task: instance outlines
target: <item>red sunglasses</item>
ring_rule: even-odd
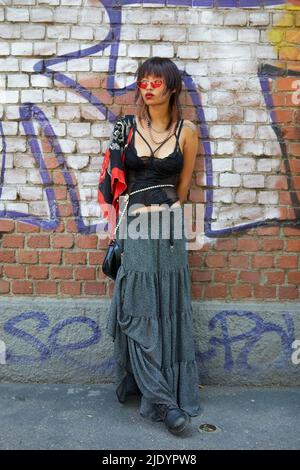
[[[148,80],[141,80],[137,82],[137,84],[138,88],[142,89],[146,89],[149,82]],[[161,86],[163,82],[162,80],[158,79],[155,80],[150,82],[152,88],[157,88]]]

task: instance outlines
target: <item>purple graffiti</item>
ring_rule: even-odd
[[[59,141],[50,123],[41,109],[34,103],[24,103],[20,108],[21,121],[26,136],[29,140],[30,149],[38,167],[47,198],[50,216],[49,221],[29,214],[8,210],[0,211],[0,218],[7,218],[21,221],[38,226],[45,230],[53,230],[59,223],[59,211],[53,188],[53,183],[45,165],[43,154],[33,127],[33,121],[36,120],[40,125],[53,150],[55,156],[60,166],[71,202],[73,215],[79,233],[95,233],[98,224],[86,225],[81,214],[80,205],[70,172],[66,166],[63,153],[60,146]],[[107,117],[110,123],[115,121],[116,115],[97,97],[89,90],[63,73],[55,71],[50,67],[58,64],[80,59],[110,48],[107,82],[107,91],[113,97],[123,95],[135,89],[135,83],[121,89],[115,87],[115,80],[122,22],[122,6],[139,3],[134,0],[124,0],[120,1],[102,0],[101,2],[108,16],[110,27],[108,34],[100,43],[82,50],[76,50],[67,54],[50,59],[43,59],[35,64],[34,71],[61,83],[78,94]],[[196,111],[205,157],[206,185],[210,187],[213,181],[212,156],[209,138],[208,128],[199,93],[191,76],[182,70],[182,79]],[[160,5],[177,6],[223,8],[244,8],[285,4],[283,0],[165,0],[144,0],[143,3],[156,3]],[[221,235],[238,231],[243,231],[261,225],[267,225],[265,221],[258,221],[240,226],[235,226],[213,231],[211,222],[214,202],[213,195],[213,189],[207,189],[205,199],[204,231],[206,236],[215,238]],[[0,183],[0,201],[4,179],[6,156],[6,143],[2,125],[0,121],[0,129],[3,150]],[[277,226],[281,221],[275,219],[272,223]],[[107,225],[103,220],[101,228],[106,229]],[[289,222],[294,225],[293,221]]]
[[[267,364],[266,367],[281,368],[285,367],[290,360],[292,352],[292,344],[295,339],[295,332],[293,318],[291,314],[287,313],[283,314],[283,319],[285,323],[286,329],[274,323],[264,321],[258,314],[248,311],[240,311],[222,310],[213,317],[209,322],[209,331],[215,330],[218,326],[220,328],[221,336],[211,336],[209,340],[211,347],[207,352],[197,352],[197,357],[205,369],[205,363],[217,355],[220,347],[224,350],[224,370],[230,372],[235,367],[243,371],[253,372],[260,368],[252,364],[250,365],[247,358],[253,349],[266,333],[274,333],[278,335],[281,341],[281,354],[274,360],[272,364]],[[240,334],[231,336],[229,332],[229,325],[233,318],[241,318],[253,322],[254,326],[250,329]],[[245,343],[234,362],[232,348],[235,343]]]

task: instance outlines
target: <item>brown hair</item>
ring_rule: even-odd
[[[165,95],[166,94],[176,88],[175,92],[171,94],[169,103],[170,119],[167,128],[168,130],[173,122],[177,122],[182,116],[182,112],[179,98],[182,88],[182,81],[180,72],[175,63],[168,58],[152,57],[143,62],[138,68],[135,75],[136,77],[136,82],[150,75],[151,74],[158,78],[164,78],[166,85]],[[141,96],[140,90],[137,87],[135,98],[135,102],[137,105],[142,104],[138,109],[138,116],[139,120],[147,118],[151,121],[148,108]]]

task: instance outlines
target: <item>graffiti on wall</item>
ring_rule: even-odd
[[[208,337],[206,341],[209,348],[205,351],[200,351],[196,344],[196,357],[201,367],[209,369],[209,362],[215,358],[224,358],[223,365],[225,373],[230,373],[236,370],[249,373],[254,373],[261,367],[268,369],[283,369],[290,363],[295,339],[295,327],[292,314],[288,312],[282,314],[283,325],[273,322],[265,321],[258,312],[231,310],[222,310],[213,316],[208,323]],[[56,357],[75,368],[81,368],[102,376],[111,372],[115,366],[114,357],[107,358],[100,363],[94,364],[83,362],[71,355],[81,350],[90,350],[94,346],[100,344],[103,339],[103,335],[99,326],[94,320],[85,316],[73,316],[60,321],[53,325],[48,317],[44,312],[36,311],[26,311],[5,321],[3,329],[6,334],[6,365],[23,364],[42,364],[54,357]],[[264,343],[265,339],[269,334],[275,334],[279,341],[279,345],[276,349],[276,357],[266,361],[263,365],[257,363],[257,356],[251,354],[255,348]],[[15,348],[19,345],[23,348],[25,343],[34,353],[20,355],[10,347],[10,337]],[[241,323],[238,335],[232,327],[239,319]],[[78,340],[78,330],[84,330],[85,337]],[[234,349],[239,346],[239,353]]]
[[[298,180],[296,175],[298,170],[292,155],[291,144],[299,137],[297,129],[292,132],[288,127],[288,122],[285,114],[280,108],[273,90],[278,80],[284,80],[286,84],[284,95],[288,97],[297,85],[300,72],[295,66],[295,52],[290,47],[287,52],[282,44],[280,51],[285,67],[274,65],[280,43],[277,28],[289,32],[289,25],[284,28],[285,2],[280,0],[219,0],[215,2],[211,0],[178,0],[167,2],[169,6],[209,7],[246,8],[267,5],[278,6],[283,18],[269,32],[269,55],[274,59],[271,64],[257,62],[257,72],[250,84],[250,91],[259,92],[262,100],[253,106],[263,105],[267,114],[262,123],[262,127],[266,133],[271,149],[262,148],[249,163],[249,173],[253,170],[251,165],[261,158],[261,172],[268,171],[270,176],[276,174],[276,179],[267,182],[268,190],[273,190],[273,201],[264,201],[265,194],[262,194],[261,204],[256,207],[253,202],[237,200],[239,194],[223,196],[229,198],[224,205],[224,200],[218,201],[214,187],[214,178],[221,175],[224,170],[218,170],[212,147],[212,138],[206,114],[209,110],[208,106],[202,106],[211,87],[218,87],[214,77],[206,76],[208,87],[199,91],[199,79],[184,70],[180,70],[184,86],[194,110],[195,119],[199,124],[199,133],[203,149],[205,172],[203,184],[205,195],[204,231],[206,236],[213,238],[236,231],[242,231],[260,225],[285,223],[298,227],[300,223]],[[34,73],[49,78],[60,87],[76,95],[102,116],[106,117],[109,123],[113,123],[117,117],[110,103],[130,95],[135,89],[135,83],[122,87],[117,87],[118,79],[119,50],[122,43],[122,11],[132,4],[138,9],[138,2],[127,0],[119,2],[89,0],[85,6],[100,3],[104,11],[108,29],[106,36],[98,43],[88,47],[84,47],[50,59],[46,58],[38,61],[33,68]],[[4,202],[0,207],[0,218],[9,218],[38,226],[45,230],[53,230],[59,225],[60,219],[59,205],[56,197],[53,179],[45,157],[45,150],[50,148],[62,175],[72,207],[72,212],[78,232],[89,234],[99,230],[99,224],[88,223],[88,218],[83,216],[78,179],[74,170],[68,167],[60,140],[51,121],[38,103],[24,101],[19,108],[20,120],[35,166],[38,170],[47,207],[48,217],[38,215],[13,209],[11,203],[7,209]],[[106,56],[108,51],[107,62],[107,72],[96,74],[103,78],[103,87],[106,92],[95,90],[88,85],[89,79],[76,81],[72,76],[56,69],[74,62],[79,63],[89,57]],[[0,121],[0,131],[2,138],[2,151],[0,185],[0,203],[5,184],[7,142],[4,127]],[[236,52],[227,58],[227,64],[233,66],[239,54],[245,59],[251,59],[251,45],[235,46],[230,48]],[[231,148],[226,156],[229,172],[238,175],[238,170],[233,164],[239,149]],[[248,88],[243,91],[232,88],[228,92],[234,99],[233,103],[240,101],[243,106],[243,95],[247,95]],[[222,44],[214,44],[216,57],[227,56]],[[288,192],[289,198],[284,203],[284,207],[280,207],[280,192],[282,188]],[[292,0],[288,5],[294,5],[295,10],[289,8],[289,15],[298,9],[298,0]],[[299,116],[299,102],[293,102],[294,107]],[[42,141],[36,130],[38,125],[43,135]],[[293,27],[292,34],[299,34],[299,28]],[[164,1],[150,1],[164,6]],[[130,69],[131,59],[126,57]],[[260,181],[259,186],[263,191],[264,187]],[[258,174],[256,180],[260,180],[262,176]],[[229,75],[227,81],[233,82]],[[94,182],[96,187],[98,174]],[[226,76],[221,80],[226,83]],[[234,188],[229,188],[232,193]]]

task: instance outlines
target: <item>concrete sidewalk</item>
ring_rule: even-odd
[[[223,387],[207,386],[201,389],[203,411],[201,415],[192,419],[190,429],[180,437],[170,434],[162,422],[152,422],[139,415],[138,408],[139,398],[133,397],[124,404],[120,404],[116,398],[114,384],[85,385],[67,384],[0,384],[0,449],[96,449],[100,450],[165,449],[189,450],[196,449],[300,449],[300,389],[276,387],[268,388]],[[205,423],[212,424],[219,428],[214,432],[199,432],[198,426]]]

